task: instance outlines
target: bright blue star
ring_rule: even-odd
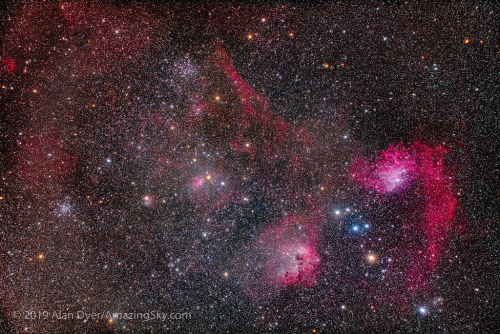
[[[419,313],[424,316],[428,314],[428,308],[425,306],[420,306],[418,309],[418,313]]]

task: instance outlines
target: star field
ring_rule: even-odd
[[[213,3],[7,1],[0,10],[0,333],[276,332],[291,333],[353,332],[482,333],[495,331],[499,285],[498,254],[499,115],[498,110],[498,6],[485,2],[369,4]]]

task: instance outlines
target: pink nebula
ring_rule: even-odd
[[[269,255],[267,263],[268,269],[267,276],[270,282],[279,286],[296,284],[311,285],[315,281],[320,260],[319,254],[316,249],[317,239],[317,234],[316,227],[312,224],[304,217],[288,216],[282,220],[281,224],[264,231],[260,237],[258,242],[264,246]]]
[[[287,286],[309,286],[315,283],[320,263],[320,257],[317,251],[317,227],[306,217],[289,216],[282,219],[278,225],[271,226],[264,230],[255,242],[251,245],[247,257],[244,261],[244,275],[243,284],[248,294],[256,299],[268,298]]]
[[[213,60],[215,64],[221,68],[227,75],[230,79],[235,93],[239,98],[241,102],[242,112],[255,120],[265,129],[271,130],[275,135],[278,142],[282,140],[289,126],[283,118],[273,114],[271,106],[268,100],[255,91],[240,75],[234,67],[231,59],[222,46],[219,44],[216,51],[216,54]]]
[[[363,159],[358,157],[356,166],[353,174],[354,178],[362,183],[369,188],[371,188],[383,193],[388,193],[404,189],[413,181],[416,168],[415,160],[411,155],[408,149],[399,144],[395,145],[391,145],[385,150],[381,154],[379,159],[375,165],[369,166]]]
[[[415,291],[427,289],[429,280],[438,263],[440,257],[443,253],[443,246],[445,243],[447,233],[453,224],[457,205],[457,199],[452,190],[453,185],[452,178],[447,175],[443,160],[448,151],[443,145],[433,149],[426,145],[417,143],[412,146],[412,150],[419,160],[419,175],[423,183],[423,189],[425,196],[425,215],[424,234],[426,242],[426,249],[420,252],[415,252],[407,278],[409,289]]]
[[[197,176],[193,178],[192,177],[191,184],[192,189],[196,191],[197,190],[201,188],[201,186],[205,183],[205,179],[206,178]]]
[[[444,158],[448,151],[444,146],[431,147],[421,143],[414,143],[406,147],[401,144],[391,145],[382,152],[378,161],[371,164],[358,157],[356,165],[353,170],[353,178],[369,189],[374,189],[381,193],[389,193],[405,188],[415,180],[419,179],[423,185],[416,189],[424,194],[422,203],[424,211],[424,220],[422,224],[425,246],[424,250],[413,250],[413,254],[407,273],[407,284],[410,291],[426,290],[429,286],[429,282],[443,252],[443,246],[446,241],[446,236],[454,221],[457,199],[453,191],[453,178],[448,175],[443,162]]]
[[[5,57],[2,61],[2,69],[6,71],[7,71],[8,74],[12,74],[16,72],[17,66],[16,61],[11,57]]]
[[[273,273],[278,284],[290,285],[298,283],[301,283],[305,285],[311,285],[314,281],[316,277],[316,270],[319,263],[319,257],[315,248],[310,245],[307,245],[300,242],[295,244],[294,242],[284,245],[278,247],[276,257],[273,262],[279,265]]]

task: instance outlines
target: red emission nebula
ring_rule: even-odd
[[[307,6],[263,3],[251,5],[132,3],[81,1],[20,1],[2,10],[0,62],[1,133],[0,236],[0,332],[170,332],[231,331],[265,332],[410,331],[417,328],[455,332],[472,326],[460,310],[464,300],[476,300],[470,306],[477,320],[493,299],[483,294],[485,277],[476,266],[473,240],[491,239],[485,204],[473,197],[484,193],[473,187],[489,183],[471,175],[486,175],[486,162],[475,165],[476,145],[487,145],[476,137],[487,112],[477,117],[466,111],[490,100],[483,78],[484,55],[492,46],[484,27],[455,13],[472,13],[487,18],[494,9],[463,4],[394,6],[387,4]],[[111,318],[86,322],[46,318],[29,321],[17,315],[27,310],[111,311]],[[150,313],[152,309],[193,315],[192,321],[122,319],[120,311]],[[464,74],[469,63],[483,64],[472,76]],[[482,62],[462,60],[481,52]],[[484,205],[472,214],[479,227],[470,218],[472,205]]]

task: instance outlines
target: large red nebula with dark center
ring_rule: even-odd
[[[379,159],[369,164],[363,157],[357,157],[357,163],[353,169],[353,178],[368,188],[385,194],[405,189],[410,184],[417,179],[421,180],[422,186],[417,187],[417,191],[423,192],[424,200],[422,204],[424,212],[423,231],[426,249],[415,251],[408,270],[407,277],[408,288],[413,291],[429,290],[429,281],[443,251],[443,246],[446,241],[446,234],[454,223],[457,200],[456,196],[453,192],[453,178],[449,176],[443,161],[445,156],[450,151],[441,145],[434,148],[419,142],[406,146],[401,144],[391,145],[385,150],[381,152]]]

